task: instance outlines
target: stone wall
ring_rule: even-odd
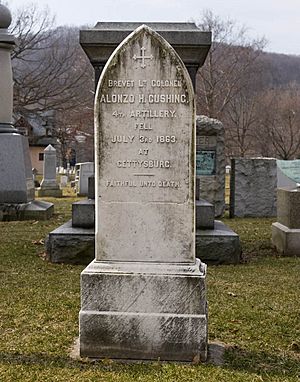
[[[200,181],[200,197],[215,205],[215,216],[218,217],[223,215],[225,208],[225,160],[224,129],[223,125],[220,121],[204,116],[197,116],[196,123],[196,145],[197,165],[196,174]],[[205,160],[205,155],[208,155],[209,160]]]
[[[277,211],[276,207],[277,191],[277,170],[276,159],[270,158],[253,158],[249,159],[241,158],[234,158],[231,162],[230,200],[230,217],[269,217],[276,216]]]

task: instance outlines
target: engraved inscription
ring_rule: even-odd
[[[96,260],[101,261],[139,262],[194,263],[194,186],[195,164],[195,108],[193,86],[186,68],[173,48],[156,33],[146,26],[141,26],[126,38],[113,53],[102,72],[97,86],[95,108],[95,137],[96,153],[95,157],[96,199]]]
[[[177,70],[177,66],[172,66],[172,71],[162,72],[156,70],[154,55],[150,48],[143,45],[139,47],[140,53],[130,57],[140,65],[133,65],[123,73],[116,73],[112,69],[103,82],[104,86],[98,99],[102,112],[108,113],[115,121],[102,137],[103,145],[111,145],[110,164],[111,169],[103,179],[103,185],[107,188],[119,188],[123,187],[132,190],[141,188],[141,192],[149,188],[158,190],[169,189],[177,193],[182,189],[182,196],[188,180],[178,174],[177,168],[183,166],[182,155],[184,155],[185,167],[189,167],[189,155],[181,149],[190,138],[185,135],[184,127],[181,121],[183,110],[191,108],[186,82]],[[150,77],[146,75],[146,68],[156,74]],[[178,134],[179,129],[182,133]]]
[[[203,148],[215,148],[217,143],[217,139],[215,135],[211,136],[197,136],[196,138],[196,142],[197,150],[199,150]]]
[[[124,134],[112,135],[109,139],[112,144],[119,144],[136,146],[136,143],[147,146],[136,147],[136,154],[139,156],[151,157],[144,160],[138,158],[126,159],[119,159],[114,162],[117,169],[161,169],[168,170],[175,166],[171,159],[160,159],[152,157],[153,145],[176,145],[178,140],[175,134],[161,134],[159,124],[150,121],[158,119],[168,119],[172,120],[176,118],[176,109],[143,109],[138,108],[126,111],[122,105],[122,109],[114,109],[111,116],[122,119],[126,118],[133,119],[133,123],[128,127],[132,134]],[[116,104],[120,105],[133,104],[137,105],[144,104],[150,105],[155,104],[159,106],[168,103],[190,103],[185,93],[178,94],[168,93],[160,93],[161,89],[173,88],[182,90],[182,81],[177,79],[155,79],[147,80],[143,79],[135,80],[132,79],[124,80],[107,79],[107,87],[110,91],[101,95],[100,99],[100,103],[109,104]],[[165,188],[178,189],[182,186],[180,180],[145,180],[138,182],[129,179],[123,180],[110,179],[105,182],[106,187],[126,187],[130,188],[137,187],[145,188],[149,187],[154,188]],[[141,173],[133,173],[133,177],[145,177],[150,178],[155,176],[155,173],[143,172]],[[130,89],[131,93],[117,93],[118,88],[126,89]],[[168,133],[172,128],[171,125],[164,133]],[[138,94],[134,93],[135,89],[143,92]],[[148,135],[139,135],[140,132],[148,133]],[[134,56],[136,60],[143,57]],[[148,58],[143,54],[144,59]]]

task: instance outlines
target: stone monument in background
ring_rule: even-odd
[[[34,201],[34,194],[35,192],[29,150],[29,146],[27,138],[19,134],[12,124],[13,100],[13,85],[11,59],[11,53],[15,44],[14,37],[8,32],[8,28],[11,22],[11,14],[7,7],[0,4],[0,220],[45,219],[51,216],[53,212],[53,204],[40,201]]]
[[[256,158],[231,158],[231,165],[230,188],[230,217],[272,217],[276,216],[277,210],[276,202],[277,196],[277,168],[276,159],[272,158],[265,158],[260,157]]]
[[[215,215],[217,217],[221,217],[225,211],[225,131],[222,123],[218,120],[201,115],[202,116],[197,116],[196,123],[196,176],[199,180],[200,190],[200,198],[214,205]]]
[[[292,189],[290,190],[295,189],[297,188],[297,184],[300,184],[300,160],[280,160],[276,159],[277,167],[277,188]]]
[[[43,197],[43,196],[54,197],[62,197],[62,191],[59,186],[56,177],[56,149],[50,144],[45,148],[44,153],[43,179],[40,188],[38,188],[38,196]]]
[[[81,356],[101,358],[154,359],[190,361],[194,359],[205,361],[207,356],[207,335],[206,266],[195,258],[195,207],[194,203],[195,177],[195,110],[193,86],[185,66],[173,48],[158,34],[146,26],[141,26],[125,39],[110,58],[100,78],[96,96],[96,258],[81,274],[80,349]]]
[[[284,256],[295,256],[300,257],[300,188],[290,189],[279,188],[277,191],[277,222],[272,224],[272,243],[279,253]]]

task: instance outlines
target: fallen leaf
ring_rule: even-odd
[[[228,295],[233,297],[237,297],[237,295],[232,292],[228,292]]]
[[[44,245],[44,239],[39,239],[41,240],[36,240],[32,241],[32,244],[39,245]]]

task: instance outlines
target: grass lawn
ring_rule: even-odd
[[[299,381],[300,375],[300,258],[281,258],[276,255],[270,245],[271,219],[224,219],[241,237],[243,249],[243,264],[236,266],[212,266],[208,268],[209,336],[211,341],[217,340],[228,344],[225,366],[179,364],[158,362],[135,364],[124,364],[108,360],[93,362],[71,360],[69,350],[78,332],[78,313],[80,309],[80,290],[79,279],[83,266],[57,265],[47,263],[43,258],[45,235],[71,217],[71,203],[76,199],[70,195],[61,199],[46,199],[55,202],[55,215],[50,221],[0,222],[0,257],[1,261],[0,276],[1,299],[0,328],[0,382],[6,382],[103,381],[205,381],[209,382],[238,381]]]

